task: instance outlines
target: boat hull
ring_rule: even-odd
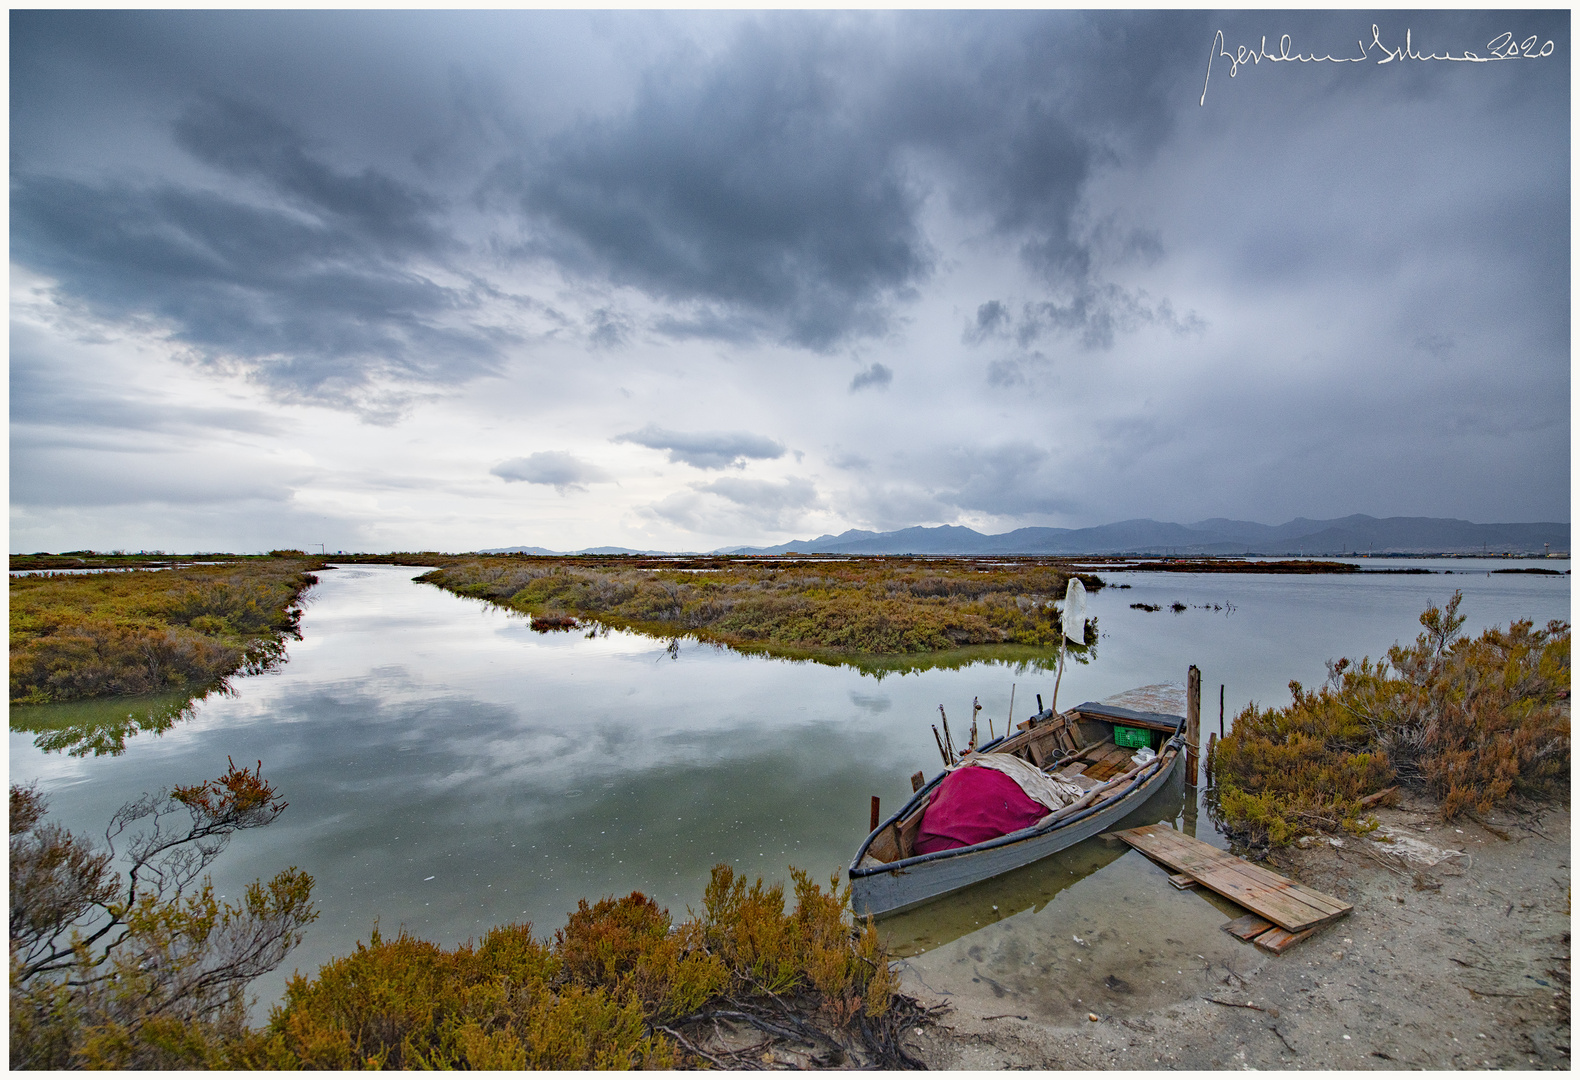
[[[1139,808],[1168,783],[1182,755],[1174,753],[1173,761],[1121,796],[1076,819],[1007,843],[951,851],[941,858],[895,867],[850,868],[852,910],[859,916],[878,916],[898,913],[1042,859],[1103,832]]]

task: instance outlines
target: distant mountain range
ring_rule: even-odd
[[[1552,522],[1481,524],[1455,519],[1353,515],[1332,520],[1295,519],[1278,526],[1219,518],[1184,525],[1141,518],[1083,529],[1028,527],[1001,534],[984,534],[959,526],[917,527],[882,533],[858,530],[766,547],[722,548],[710,554],[779,555],[788,553],[962,555],[1025,554],[1076,555],[1121,554],[1152,555],[1334,555],[1526,553],[1568,552],[1570,524]],[[678,554],[605,547],[564,553],[536,547],[496,548],[484,553],[577,554]]]

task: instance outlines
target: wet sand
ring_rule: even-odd
[[[957,1069],[1484,1068],[1570,1068],[1570,834],[1568,805],[1530,807],[1445,827],[1426,802],[1411,801],[1377,815],[1400,843],[1352,839],[1289,850],[1274,864],[1282,873],[1355,904],[1355,912],[1277,958],[1220,930],[1241,909],[1202,890],[1175,890],[1163,870],[1135,851],[1122,851],[1097,879],[1074,882],[1039,910],[1025,910],[901,962],[902,989],[928,1005],[945,1005],[936,1025],[919,1029],[907,1046],[932,1067]],[[1428,866],[1437,852],[1465,853]]]

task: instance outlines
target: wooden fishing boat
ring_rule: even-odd
[[[882,915],[898,912],[1039,860],[1111,828],[1139,808],[1167,782],[1185,749],[1184,689],[1170,685],[1142,687],[1099,702],[1087,702],[1058,714],[1047,708],[1019,725],[1019,730],[980,747],[980,755],[1016,755],[1050,777],[1082,789],[1080,796],[1025,828],[965,846],[918,855],[915,847],[925,811],[949,769],[922,785],[899,811],[880,823],[859,847],[849,868],[853,908],[858,915]],[[1148,761],[1139,743],[1156,753]]]

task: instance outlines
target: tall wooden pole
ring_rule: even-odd
[[[1201,673],[1195,665],[1191,665],[1188,674],[1186,710],[1186,783],[1195,788],[1198,781],[1198,765],[1200,734],[1201,690]]]

